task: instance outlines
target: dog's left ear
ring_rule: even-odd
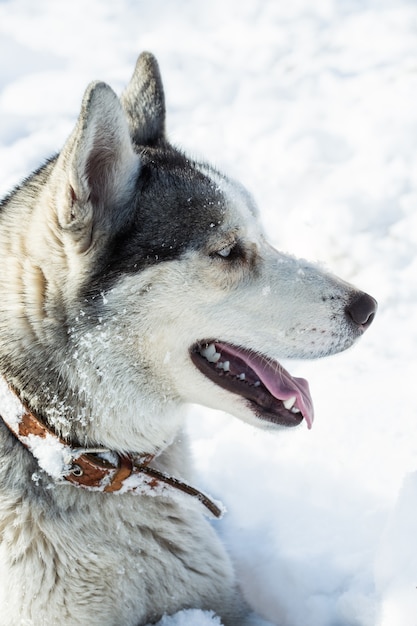
[[[133,192],[139,169],[139,158],[133,149],[126,117],[119,100],[111,88],[103,82],[91,83],[85,92],[80,115],[76,126],[58,158],[54,171],[55,205],[59,227],[65,232],[69,233],[76,244],[79,252],[84,252],[89,249],[100,234],[107,234],[118,219],[123,219],[123,209]]]
[[[121,96],[121,102],[127,116],[130,131],[133,142],[139,146],[148,146],[155,145],[159,142],[165,140],[165,100],[162,82],[158,64],[154,56],[148,52],[144,52],[138,58],[135,69],[129,84]]]

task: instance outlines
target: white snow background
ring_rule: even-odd
[[[205,158],[243,182],[257,199],[267,233],[276,247],[319,262],[378,298],[379,312],[372,327],[351,351],[319,361],[288,364],[292,373],[309,379],[316,410],[315,426],[274,434],[258,431],[226,415],[198,407],[190,410],[190,430],[197,474],[195,484],[223,500],[229,513],[216,525],[232,555],[244,593],[258,612],[279,626],[417,626],[417,618],[417,259],[417,1],[397,0],[103,0],[0,0],[0,193],[4,193],[63,144],[77,117],[84,88],[93,78],[107,81],[119,93],[131,76],[138,52],[147,49],[157,54],[166,89],[169,137],[193,155]],[[210,612],[184,611],[162,620],[162,626],[197,626],[221,624]]]

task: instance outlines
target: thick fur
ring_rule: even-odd
[[[258,427],[276,428],[256,415],[247,400],[211,382],[192,363],[189,350],[199,339],[214,338],[275,358],[311,358],[331,354],[349,347],[364,330],[345,311],[361,294],[356,289],[313,266],[277,252],[267,242],[258,222],[255,204],[243,187],[203,163],[193,162],[168,143],[165,134],[165,106],[160,74],[153,56],[141,54],[130,84],[120,99],[103,83],[92,83],[86,91],[77,125],[60,154],[44,165],[5,198],[0,207],[0,372],[27,404],[64,437],[77,445],[109,448],[121,452],[160,453],[154,466],[190,480],[188,454],[183,429],[185,403],[195,402],[226,411]],[[248,611],[237,593],[230,561],[198,503],[191,500],[84,492],[70,485],[55,484],[0,421],[0,626],[71,626],[140,626],[184,608],[214,609],[226,625],[243,625]]]

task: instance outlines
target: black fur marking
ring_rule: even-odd
[[[123,212],[126,216],[123,225],[110,237],[101,257],[93,270],[93,277],[85,288],[88,294],[109,289],[122,275],[135,273],[155,264],[180,258],[185,251],[202,247],[213,227],[222,223],[225,211],[225,201],[222,193],[209,177],[201,172],[196,164],[166,144],[163,148],[148,148],[141,153],[142,164],[135,191],[130,208],[121,208],[119,214]]]

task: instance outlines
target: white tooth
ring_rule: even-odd
[[[221,354],[216,352],[215,344],[213,343],[211,344],[210,344],[205,348],[200,351],[201,355],[205,358],[210,362],[214,362],[215,363],[219,360],[221,355],[219,355]]]
[[[255,387],[259,387],[261,383],[259,382],[261,381],[256,381],[254,384]]]
[[[301,412],[297,407],[293,407],[291,410],[291,412],[295,414],[296,413],[301,413]]]
[[[239,376],[240,381],[241,380],[245,380],[246,378],[245,373],[241,373]]]
[[[292,409],[295,403],[297,397],[293,396],[283,402],[284,407],[288,410]]]
[[[224,371],[228,372],[229,370],[230,372],[230,363],[231,362],[227,361],[225,363],[224,361],[223,367]]]
[[[205,348],[201,350],[201,354],[206,358],[209,359],[216,351],[214,343],[213,343],[211,344],[210,344]]]

